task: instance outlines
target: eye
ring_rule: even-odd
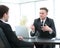
[[[41,13],[39,14],[43,14],[45,13]]]

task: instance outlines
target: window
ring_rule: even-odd
[[[33,2],[31,3],[29,3],[21,4],[21,19],[24,15],[26,17],[27,21],[26,25],[29,26],[33,23],[35,16],[35,9],[34,4],[36,3]]]

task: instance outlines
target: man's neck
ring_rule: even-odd
[[[6,21],[4,19],[0,19],[3,23],[4,22]]]
[[[41,19],[43,18],[39,18],[42,20],[46,20],[46,18]]]

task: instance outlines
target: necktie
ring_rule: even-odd
[[[43,21],[42,19],[42,23],[43,25]]]
[[[43,21],[42,19],[41,26],[43,26]]]

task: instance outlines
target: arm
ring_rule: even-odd
[[[31,30],[30,34],[31,36],[35,36],[36,32],[36,20],[34,20],[34,22],[32,26],[31,25]]]
[[[53,30],[51,34],[49,35],[53,38],[54,37],[56,37],[56,32],[55,25],[53,20],[51,20],[51,29]]]
[[[47,34],[48,36],[46,37],[51,38],[52,38],[56,36],[56,31],[54,23],[55,22],[51,19],[49,19],[48,22],[49,25],[42,26],[42,29],[43,33]]]
[[[15,34],[13,32],[9,24],[5,25],[6,30],[5,28],[6,36],[7,38],[10,43],[18,47],[30,47],[30,44],[32,47],[33,44],[26,42],[22,40],[19,40]]]
[[[9,42],[14,44],[16,46],[20,46],[19,43],[20,45],[20,41],[19,40],[12,30],[10,25],[8,24],[5,25],[6,30],[5,28],[6,36]]]

